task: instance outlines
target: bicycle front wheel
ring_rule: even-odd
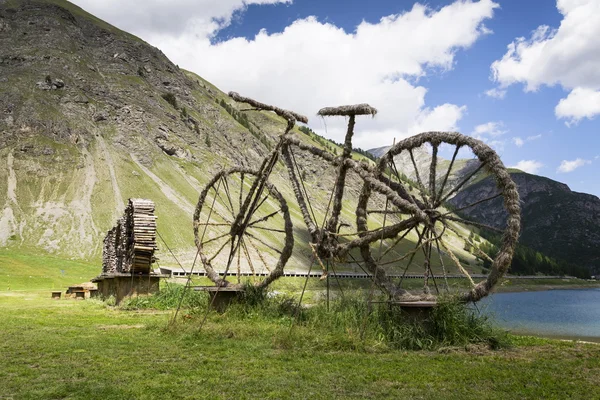
[[[453,285],[463,301],[477,301],[487,295],[510,266],[520,228],[520,207],[516,186],[495,151],[481,141],[458,133],[438,132],[427,132],[406,139],[391,147],[378,163],[378,179],[393,189],[399,196],[415,205],[427,215],[427,219],[416,219],[409,213],[396,207],[386,196],[372,190],[371,185],[364,185],[357,210],[357,226],[361,232],[377,231],[386,226],[393,234],[383,234],[377,239],[361,245],[361,253],[367,267],[378,279],[391,297],[398,300],[434,300],[440,294],[449,290],[449,279],[463,283]],[[502,239],[500,246],[493,253],[486,239],[494,236]],[[483,184],[491,178],[496,184]],[[442,159],[441,153],[453,156]],[[417,276],[422,284],[414,283]],[[501,210],[492,215],[490,210]],[[394,230],[389,228],[394,226],[402,228]],[[474,184],[481,184],[481,190]],[[452,278],[466,278],[461,281]],[[469,160],[463,156],[473,156]]]

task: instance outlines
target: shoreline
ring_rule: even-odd
[[[508,286],[499,286],[493,290],[490,294],[499,293],[507,293],[530,292],[542,291],[559,290],[570,290],[593,289],[600,289],[600,283],[594,285],[576,284],[565,284],[561,285],[545,284],[520,285]]]

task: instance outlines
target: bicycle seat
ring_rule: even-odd
[[[340,106],[336,107],[326,107],[319,110],[317,114],[321,116],[342,116],[365,115],[370,115],[375,116],[377,113],[377,109],[365,103],[360,104]]]

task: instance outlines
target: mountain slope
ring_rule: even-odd
[[[281,119],[268,112],[239,112],[245,106],[236,104],[217,88],[193,73],[179,69],[154,47],[101,21],[68,2],[59,0],[45,1],[0,0],[0,172],[0,247],[8,247],[14,252],[53,253],[62,257],[99,261],[102,239],[122,213],[125,201],[131,197],[149,198],[155,201],[158,225],[161,264],[176,265],[165,246],[174,251],[180,261],[188,268],[195,256],[192,216],[200,191],[218,170],[234,166],[257,168],[274,147],[285,125]],[[303,176],[318,220],[325,213],[334,184],[336,168],[311,154],[298,151],[299,175]],[[280,161],[269,178],[287,200],[294,227],[294,253],[287,266],[291,270],[308,269],[312,255],[305,226],[284,166]],[[363,183],[352,171],[347,178],[341,223],[355,225],[355,205]],[[469,271],[480,272],[480,261],[464,250],[465,243],[457,237],[450,237],[447,242]],[[309,132],[295,131],[301,141],[341,154],[340,147]],[[417,235],[412,231],[389,256],[397,257],[415,246]],[[409,273],[422,273],[422,255],[418,253]],[[282,245],[275,236],[264,239],[275,247]],[[466,237],[470,232],[463,227],[455,226]],[[381,223],[381,216],[373,216],[372,223]],[[275,257],[267,251],[263,256],[268,261]]]
[[[192,242],[191,229],[180,229],[168,221],[189,220],[200,188],[209,176],[226,164],[256,165],[268,151],[265,145],[244,128],[216,102],[225,96],[197,77],[187,74],[169,61],[161,52],[138,39],[105,24],[67,2],[12,2],[0,4],[0,107],[2,114],[0,121],[0,180],[3,186],[0,192],[0,245],[13,244],[44,249],[82,257],[99,254],[99,236],[114,223],[128,197],[144,195],[156,200],[162,223],[161,229],[174,247],[189,247]]]
[[[512,172],[511,176],[517,185],[522,203],[522,230],[520,241],[524,244],[548,255],[587,267],[593,272],[600,271],[600,202],[598,197],[589,194],[573,192],[566,185],[547,178],[521,172]],[[472,203],[494,194],[495,186],[491,179],[486,178],[470,186],[449,201],[457,208]],[[476,220],[483,221],[497,227],[503,220],[503,211],[498,198],[483,205],[478,205],[464,211],[465,215]]]

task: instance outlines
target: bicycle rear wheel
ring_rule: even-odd
[[[292,252],[294,243],[291,219],[286,201],[276,188],[266,181],[261,194],[256,191],[251,195],[259,197],[244,210],[244,205],[253,187],[257,187],[258,172],[243,168],[234,168],[217,173],[201,192],[194,215],[193,222],[195,241],[202,264],[209,278],[218,286],[242,285],[244,280],[252,278],[256,286],[264,287],[283,274],[283,269]]]

